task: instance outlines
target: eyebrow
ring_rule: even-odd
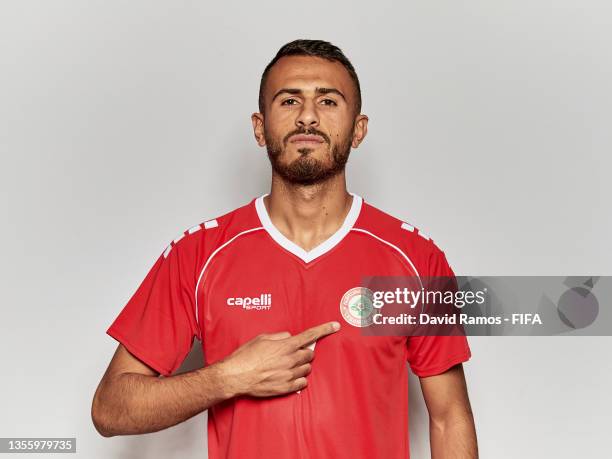
[[[338,90],[334,88],[329,88],[317,87],[315,90],[316,94],[320,95],[321,94],[336,94],[346,101],[345,96]],[[282,88],[277,92],[272,99],[273,102],[279,95],[285,93],[292,94],[296,95],[304,93],[301,89],[295,88]]]

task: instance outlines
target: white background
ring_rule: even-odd
[[[610,198],[612,75],[610,52],[612,12],[609,2],[591,0],[343,2],[314,2],[40,1],[3,1],[0,8],[0,187],[2,259],[0,277],[2,311],[0,353],[0,437],[77,436],[78,458],[206,458],[205,413],[166,431],[148,435],[105,439],[94,430],[89,413],[92,395],[118,343],[104,333],[168,242],[193,225],[236,208],[268,190],[270,172],[265,150],[255,146],[249,117],[256,109],[260,74],[282,44],[297,38],[325,39],[341,47],[355,65],[362,84],[363,112],[370,117],[368,138],[352,155],[348,167],[349,188],[376,206],[423,229],[444,251],[458,275],[612,275]],[[609,451],[612,373],[609,337],[470,338],[473,356],[465,366],[482,459],[600,457]],[[416,377],[410,380],[410,425],[413,458],[428,458],[427,416]],[[201,365],[201,353],[193,352],[181,371]]]

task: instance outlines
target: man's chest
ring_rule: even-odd
[[[342,327],[340,332],[317,345],[319,350],[327,348],[329,355],[341,356],[355,352],[376,359],[393,354],[403,357],[405,338],[396,336],[368,336],[368,327],[375,309],[371,296],[363,286],[367,279],[378,277],[415,275],[403,261],[386,250],[359,250],[347,245],[307,264],[276,247],[243,247],[239,250],[227,252],[215,259],[204,274],[202,285],[198,291],[199,321],[202,331],[206,359],[209,364],[225,357],[242,344],[260,334],[287,331],[294,334],[327,321],[339,321]]]

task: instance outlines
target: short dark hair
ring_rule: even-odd
[[[299,39],[283,45],[272,60],[266,67],[261,78],[259,92],[259,109],[260,113],[264,113],[264,99],[263,92],[270,69],[280,58],[287,56],[310,56],[323,58],[332,61],[336,61],[342,64],[348,72],[355,85],[357,97],[355,108],[358,115],[361,111],[361,91],[358,77],[353,66],[349,60],[344,54],[340,48],[328,42],[320,40],[313,40]]]

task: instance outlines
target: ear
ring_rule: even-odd
[[[253,113],[251,117],[253,128],[255,138],[259,146],[262,147],[266,145],[264,133],[264,115],[258,112]]]
[[[369,119],[366,115],[361,115],[356,116],[355,120],[353,133],[352,144],[352,148],[357,148],[363,140],[367,134],[367,127]]]

